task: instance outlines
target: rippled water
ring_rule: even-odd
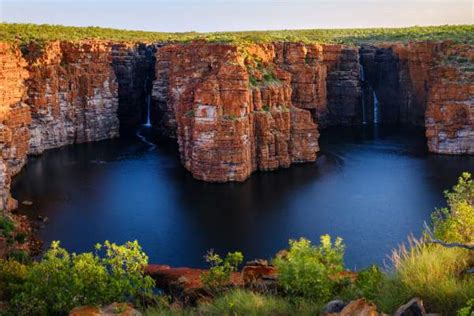
[[[51,219],[39,233],[45,241],[58,240],[71,251],[89,251],[96,242],[108,239],[116,242],[137,239],[148,253],[151,262],[184,266],[204,266],[202,255],[211,247],[220,252],[242,250],[247,259],[268,257],[287,245],[287,239],[304,236],[315,241],[324,233],[343,237],[347,246],[346,261],[349,268],[359,268],[374,263],[382,264],[392,249],[405,240],[409,233],[419,234],[423,223],[435,207],[444,206],[442,191],[452,186],[462,171],[474,171],[474,156],[446,156],[427,154],[423,131],[397,128],[379,128],[366,127],[357,129],[340,128],[323,131],[320,143],[322,149],[317,162],[294,166],[289,169],[255,174],[245,183],[212,184],[195,180],[180,165],[175,145],[163,140],[152,140],[157,146],[153,148],[134,135],[114,140],[65,147],[45,152],[42,156],[31,159],[22,173],[14,179],[13,194],[18,200],[33,200],[34,206],[21,206],[21,211],[35,218],[39,213]],[[157,139],[148,135],[147,139]]]

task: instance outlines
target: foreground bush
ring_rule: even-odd
[[[337,238],[333,245],[329,235],[321,236],[321,244],[317,246],[313,246],[309,240],[302,238],[296,241],[290,239],[290,248],[286,256],[276,258],[273,263],[278,268],[278,281],[287,294],[309,298],[319,301],[323,301],[331,299],[335,293],[338,283],[335,277],[338,273],[344,270],[343,262],[344,246],[341,239]]]
[[[104,245],[97,244],[95,253],[70,254],[64,249],[60,247],[59,242],[53,242],[50,248],[45,254],[43,259],[28,266],[6,261],[0,263],[2,267],[0,278],[8,290],[6,294],[11,296],[11,312],[17,315],[45,315],[63,313],[67,312],[76,306],[109,304],[115,301],[132,301],[136,302],[140,299],[150,295],[154,283],[151,278],[143,274],[148,259],[137,242],[128,242],[121,246],[106,241]]]
[[[207,253],[205,257],[206,261],[210,264],[210,269],[206,272],[201,274],[201,280],[206,288],[215,291],[221,289],[225,286],[228,285],[231,280],[231,273],[237,271],[239,265],[243,260],[243,254],[240,252],[236,252],[228,253],[225,258],[222,258],[212,250]]]
[[[474,184],[470,173],[464,172],[451,192],[446,190],[445,195],[447,201],[448,207],[437,210],[432,214],[434,231],[436,237],[447,242],[456,242],[468,244],[474,244]]]

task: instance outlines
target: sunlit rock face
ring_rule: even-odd
[[[132,126],[144,123],[147,96],[152,95],[151,120],[155,128],[178,141],[182,164],[198,179],[209,181],[245,181],[255,170],[271,170],[288,167],[293,163],[315,161],[318,150],[318,126],[360,124],[364,121],[370,124],[374,121],[374,97],[379,103],[380,123],[399,123],[425,126],[429,151],[446,154],[472,154],[474,150],[473,113],[473,46],[445,42],[383,43],[358,46],[298,43],[294,42],[263,43],[243,46],[198,42],[187,44],[158,43],[148,44],[99,41],[65,42],[49,42],[43,47],[32,45],[20,48],[0,42],[0,148],[1,152],[0,175],[0,205],[1,209],[12,208],[15,204],[9,195],[10,178],[24,166],[28,154],[38,154],[49,148],[116,137],[119,133],[119,123]]]
[[[362,62],[366,71],[365,75],[371,87],[378,96],[381,106],[381,123],[400,123],[425,126],[428,147],[431,152],[446,154],[474,154],[474,53],[471,45],[463,45],[446,42],[441,43],[423,42],[416,42],[407,44],[380,44],[376,46],[363,46],[361,50]],[[373,117],[372,104],[370,99],[365,101],[368,106],[369,120]]]
[[[11,177],[20,171],[26,161],[26,156],[28,149],[29,131],[28,126],[31,121],[29,106],[24,102],[25,98],[26,88],[24,82],[28,77],[28,73],[26,69],[26,62],[22,57],[20,51],[8,44],[4,43],[0,43],[0,154],[0,211],[10,209],[15,207],[15,203],[10,194],[10,185]]]
[[[183,164],[196,178],[208,181],[244,181],[254,170],[271,170],[282,167],[287,167],[293,162],[315,161],[318,148],[318,131],[309,111],[296,108],[292,102],[292,75],[274,62],[276,55],[274,45],[253,46],[249,51],[243,51],[235,45],[223,44],[194,43],[168,45],[158,48],[156,56],[157,61],[156,74],[152,95],[157,103],[166,104],[164,117],[168,119],[164,124],[176,128],[176,135]]]
[[[426,129],[426,134],[430,151],[445,154],[474,154],[474,51],[472,46],[466,45],[454,45],[447,43],[441,46],[439,61],[438,65],[433,69],[431,76],[431,85],[428,96],[425,121]]]
[[[112,67],[111,44],[104,42],[91,42],[74,43],[66,42],[53,42],[48,44],[41,51],[31,58],[28,68],[30,76],[26,84],[28,88],[28,103],[31,109],[32,121],[30,128],[30,154],[38,154],[47,149],[75,143],[101,140],[118,136],[119,121],[117,117],[118,99],[116,78]]]

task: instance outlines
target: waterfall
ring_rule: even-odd
[[[151,121],[151,92],[148,92],[148,77],[145,78],[144,87],[144,92],[146,96],[146,101],[145,99],[147,110],[146,123],[141,126],[143,127],[139,127],[136,132],[136,136],[140,138],[143,142],[150,146],[149,150],[152,150],[156,148],[155,144],[147,140],[147,139],[143,134],[142,136],[142,131],[146,131],[147,129],[149,132],[148,128],[152,126]]]
[[[380,122],[379,104],[379,102],[377,96],[375,92],[375,90],[373,90],[373,96],[374,114],[374,121],[373,119],[374,124],[376,124]]]
[[[146,98],[147,112],[146,123],[143,125],[146,127],[152,127],[150,115],[151,109],[151,93],[150,93],[147,91],[148,77],[145,78],[144,86],[144,90],[146,94]]]
[[[362,64],[359,64],[359,71],[360,79],[362,83],[361,92],[362,111],[362,122],[364,125],[367,124],[366,115],[365,101],[364,92],[364,87],[363,83],[365,82],[365,77],[364,70]]]
[[[150,116],[150,108],[151,100],[151,96],[152,95],[148,94],[146,99],[147,107],[147,119],[145,124],[143,125],[146,127],[150,127],[152,126]]]

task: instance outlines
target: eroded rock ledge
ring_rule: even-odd
[[[463,44],[420,42],[405,44],[395,43],[355,46],[290,43],[268,43],[243,46],[200,42],[186,43],[116,43],[104,41],[83,41],[79,42],[51,42],[42,47],[32,45],[21,48],[0,42],[0,209],[14,209],[15,203],[9,194],[10,178],[21,170],[28,154],[38,154],[47,149],[69,144],[99,140],[119,136],[119,124],[137,124],[145,121],[147,96],[152,95],[151,116],[154,126],[177,140],[183,165],[197,178],[207,181],[244,181],[254,171],[288,167],[293,163],[315,161],[318,150],[318,126],[359,124],[374,120],[374,95],[379,99],[381,123],[408,123],[426,126],[427,145],[432,152],[448,154],[474,154],[474,79],[472,46]]]

